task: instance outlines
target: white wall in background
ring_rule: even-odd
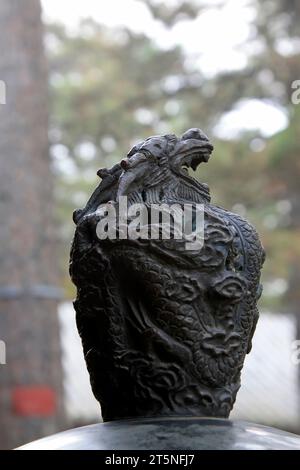
[[[292,343],[296,338],[296,323],[294,315],[280,314],[273,314],[265,312],[261,314],[253,340],[252,352],[247,356],[242,374],[242,383],[231,418],[243,419],[280,426],[282,425],[299,426],[300,420],[300,390],[297,376],[298,368],[292,361]]]

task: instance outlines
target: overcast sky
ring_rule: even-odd
[[[210,8],[200,14],[196,20],[179,22],[173,29],[166,29],[161,22],[153,20],[147,7],[139,0],[42,0],[45,19],[60,21],[73,30],[77,28],[80,19],[90,17],[110,27],[119,26],[126,26],[137,32],[143,32],[159,43],[161,47],[169,47],[175,44],[179,44],[183,47],[190,59],[201,67],[201,71],[210,76],[221,70],[238,69],[242,68],[246,65],[247,57],[245,49],[240,46],[246,42],[248,53],[251,47],[247,39],[251,33],[251,21],[255,15],[255,11],[247,5],[248,0],[227,0],[224,7]],[[218,132],[223,136],[233,136],[238,133],[242,126],[248,130],[260,128],[265,136],[271,135],[287,125],[287,119],[283,113],[269,104],[264,103],[256,101],[242,103],[237,110],[231,112],[221,122]],[[207,4],[211,6],[221,1],[219,0],[210,0]],[[175,4],[177,0],[164,0]]]

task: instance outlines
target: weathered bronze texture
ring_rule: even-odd
[[[104,421],[128,417],[171,416],[185,415],[215,417],[228,417],[240,385],[240,375],[245,356],[251,349],[251,342],[258,318],[257,301],[261,293],[260,273],[264,258],[264,252],[255,229],[241,217],[210,203],[209,188],[189,175],[187,168],[196,170],[199,164],[208,161],[214,147],[200,129],[190,129],[179,139],[175,135],[153,136],[136,145],[121,162],[110,169],[98,170],[102,180],[83,210],[74,211],[74,220],[77,225],[71,253],[70,273],[77,290],[75,305],[77,323],[94,394],[101,404]],[[204,243],[201,249],[186,250],[185,239],[156,240],[150,239],[98,239],[97,226],[104,214],[97,209],[109,202],[118,212],[120,196],[128,196],[128,205],[143,203],[149,212],[152,204],[204,204]]]
[[[19,448],[21,450],[147,450],[166,450],[170,451],[197,450],[281,450],[300,450],[300,439],[297,435],[276,429],[245,421],[233,421],[216,418],[211,418],[157,417],[143,419],[114,421],[109,423],[101,423],[77,428],[35,441]],[[181,461],[181,467],[190,467]],[[156,461],[151,463],[159,463],[158,459]]]

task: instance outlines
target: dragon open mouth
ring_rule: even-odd
[[[208,146],[206,147],[201,149],[200,151],[198,150],[194,152],[190,152],[185,156],[182,159],[180,163],[181,167],[181,170],[186,174],[188,173],[188,169],[190,168],[194,171],[196,171],[200,163],[204,162],[208,162],[209,159],[212,152],[212,148]]]

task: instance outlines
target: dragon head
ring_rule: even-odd
[[[187,131],[179,138],[173,134],[161,136],[152,136],[134,146],[130,151],[125,159],[119,163],[123,171],[119,177],[117,197],[127,195],[136,190],[139,191],[142,184],[144,190],[152,187],[159,186],[163,180],[165,187],[170,186],[176,188],[179,184],[184,185],[193,186],[194,190],[200,194],[208,196],[208,190],[205,184],[201,184],[189,175],[188,170],[190,168],[195,171],[200,163],[208,161],[213,150],[213,147],[208,138],[200,129],[195,128]]]
[[[159,202],[164,196],[165,191],[167,198],[173,197],[190,198],[191,193],[197,202],[210,202],[209,189],[207,185],[196,180],[189,174],[188,169],[196,170],[199,164],[208,161],[213,150],[213,146],[203,131],[197,128],[192,128],[187,131],[179,138],[174,134],[159,136],[152,136],[137,144],[128,152],[127,157],[109,169],[100,169],[97,174],[103,179],[90,198],[85,208],[76,210],[72,216],[76,225],[83,216],[96,210],[98,206],[111,200],[117,201],[120,196],[129,196],[135,192],[142,201],[142,195],[150,189],[158,194],[152,195],[152,200]]]

